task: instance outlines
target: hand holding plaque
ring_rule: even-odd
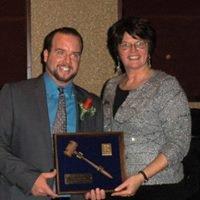
[[[113,178],[113,176],[105,170],[104,169],[102,166],[99,166],[85,157],[84,156],[82,152],[80,152],[76,151],[77,147],[78,147],[78,143],[72,140],[71,139],[65,149],[64,154],[69,157],[75,156],[79,159],[83,160],[93,167],[98,171],[107,177],[111,179]]]

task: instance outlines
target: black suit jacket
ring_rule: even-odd
[[[42,197],[33,197],[30,193],[32,187],[39,174],[43,172],[48,172],[54,168],[53,163],[52,142],[48,114],[44,81],[42,77],[37,78],[10,84],[6,84],[2,89],[0,93],[0,199],[5,200],[27,200],[46,199]],[[93,98],[96,111],[95,115],[93,117],[89,117],[81,121],[78,113],[77,117],[78,131],[103,131],[103,118],[101,101],[96,95],[89,93],[85,90],[75,85],[75,95],[77,99],[77,102],[82,102],[89,96]]]

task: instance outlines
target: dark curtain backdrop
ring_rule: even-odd
[[[27,15],[26,10],[26,6],[27,0],[0,0],[0,56],[0,60],[1,64],[0,69],[0,88],[7,82],[20,81],[18,80],[26,79],[27,69],[27,29],[26,22]]]

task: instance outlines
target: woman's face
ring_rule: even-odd
[[[148,42],[139,38],[139,37],[136,39],[134,38],[126,32],[125,31],[121,44],[118,45],[118,53],[122,63],[123,63],[124,66],[126,71],[127,72],[141,68],[148,67],[147,61],[148,55]]]

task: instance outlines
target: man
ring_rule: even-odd
[[[82,37],[75,29],[68,27],[64,27],[55,30],[48,34],[44,40],[43,55],[43,61],[45,64],[45,73],[41,76],[37,78],[23,81],[17,83],[7,84],[2,88],[0,95],[0,190],[0,200],[44,200],[57,197],[56,193],[52,190],[53,180],[56,174],[53,163],[52,140],[52,133],[58,105],[59,92],[57,88],[63,88],[66,102],[67,123],[66,121],[67,132],[88,131],[102,131],[103,125],[102,109],[100,99],[96,96],[86,91],[73,83],[73,79],[78,72],[83,45]],[[92,115],[88,115],[80,119],[81,112],[80,105],[88,98],[93,100],[93,107],[97,110]]]

